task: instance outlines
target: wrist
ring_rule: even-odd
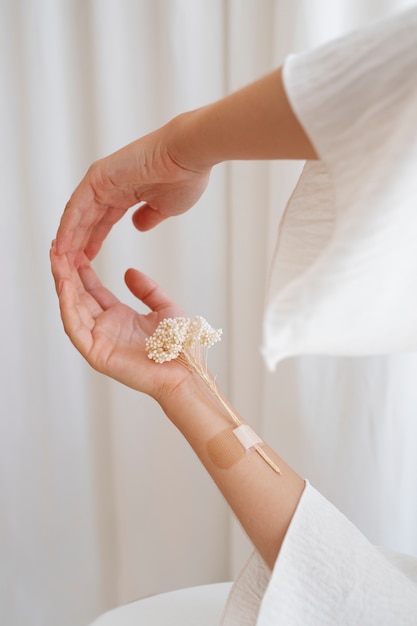
[[[209,107],[204,107],[193,110],[181,114],[171,120],[168,125],[169,129],[169,133],[168,150],[171,157],[178,165],[187,170],[203,174],[208,173],[213,166],[221,162],[222,158],[220,154],[216,152],[216,146],[211,142],[207,141],[206,137],[208,130],[208,126],[206,118]]]
[[[216,395],[197,373],[188,371],[186,376],[175,387],[162,389],[156,398],[155,398],[168,418],[182,433],[188,440],[198,430],[210,437],[227,427],[233,425],[233,421],[225,407]]]

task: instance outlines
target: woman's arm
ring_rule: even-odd
[[[278,474],[253,450],[239,456],[237,461],[227,468],[220,468],[210,453],[210,443],[225,436],[233,424],[225,411],[206,390],[195,374],[173,393],[160,398],[160,403],[167,416],[187,440],[224,496],[249,538],[268,566],[272,569],[283,540],[304,488],[304,481],[270,447],[262,446],[265,451],[281,470],[282,474]],[[229,465],[226,457],[224,464]],[[229,452],[222,453],[227,457]]]
[[[176,360],[167,363],[159,364],[150,359],[145,348],[145,339],[151,335],[163,319],[184,316],[183,312],[150,278],[135,270],[126,272],[126,282],[131,292],[150,309],[149,315],[142,315],[122,303],[102,285],[85,257],[77,269],[70,256],[56,254],[55,244],[50,255],[65,331],[75,346],[93,368],[137,390],[148,394],[158,402],[168,417],[188,441],[221,491],[253,543],[268,565],[272,567],[304,487],[304,481],[271,450],[263,448],[280,468],[283,474],[277,474],[253,449],[245,454],[240,447],[237,455],[221,445],[236,425],[223,405],[197,374],[193,373]],[[213,442],[217,442],[215,451],[213,455]]]
[[[180,214],[193,206],[206,188],[211,169],[215,164],[233,159],[316,159],[315,151],[293,112],[286,96],[282,81],[282,73],[279,69],[242,89],[214,103],[179,116],[158,130],[135,141],[109,156],[94,162],[72,195],[64,211],[57,235],[58,250],[61,254],[69,252],[80,260],[84,251],[90,260],[97,254],[105,237],[115,222],[119,220],[130,207],[142,203],[132,219],[139,230],[149,230],[168,217]]]
[[[221,162],[232,160],[316,159],[317,155],[309,139],[292,110],[284,89],[282,78],[282,69],[280,68],[247,86],[207,106],[184,114],[174,119],[172,123],[179,126],[171,149],[181,165],[194,170],[202,171]]]

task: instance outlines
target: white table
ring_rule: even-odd
[[[209,585],[199,586],[174,591],[149,597],[115,609],[101,616],[93,622],[90,626],[219,626],[226,600],[232,583],[218,583]]]

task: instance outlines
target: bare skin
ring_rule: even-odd
[[[159,365],[149,359],[145,350],[145,338],[151,334],[163,318],[185,315],[179,306],[168,298],[154,281],[135,269],[126,271],[125,281],[132,293],[150,309],[147,315],[140,314],[122,303],[102,285],[90,265],[111,228],[131,207],[138,205],[133,215],[133,223],[139,231],[149,230],[168,217],[179,215],[192,207],[204,192],[213,166],[221,162],[234,159],[317,159],[315,151],[289,104],[282,82],[281,70],[277,70],[247,87],[205,107],[179,116],[161,128],[93,164],[73,193],[64,211],[51,253],[51,260],[64,328],[76,348],[94,369],[154,398],[190,444],[218,486],[265,562],[272,568],[304,488],[304,481],[273,451],[266,447],[266,452],[282,470],[282,476],[276,474],[256,453],[248,454],[227,470],[217,468],[207,454],[207,442],[230,425],[230,417],[197,375],[175,361]]]
[[[57,249],[59,253],[70,253],[81,261],[83,251],[90,260],[94,258],[111,228],[131,206],[140,205],[133,215],[133,223],[139,231],[149,230],[168,217],[179,215],[192,207],[204,192],[213,166],[224,161],[238,159],[317,159],[314,148],[292,111],[284,90],[280,68],[243,89],[205,107],[180,115],[158,130],[135,141],[107,157],[93,163],[73,193],[64,211],[57,234]]]
[[[304,488],[304,481],[273,451],[266,446],[266,451],[282,470],[282,476],[278,475],[255,453],[248,454],[228,470],[220,469],[211,461],[206,446],[210,439],[231,425],[230,417],[199,377],[175,361],[158,365],[148,358],[145,348],[145,338],[151,335],[161,320],[167,317],[183,316],[184,312],[168,298],[157,284],[141,272],[131,269],[126,273],[125,280],[131,292],[151,310],[147,315],[140,314],[122,303],[102,285],[85,257],[77,268],[69,256],[55,254],[55,244],[51,252],[51,260],[64,328],[76,348],[94,369],[154,398],[160,405],[168,417],[185,437],[221,491],[253,543],[271,569]]]

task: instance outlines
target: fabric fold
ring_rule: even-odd
[[[289,202],[279,228],[278,242],[270,274],[269,301],[265,314],[263,355],[269,368],[273,369],[282,358],[298,354],[357,355],[357,356],[417,350],[417,290],[412,288],[417,274],[415,243],[417,236],[417,212],[415,208],[417,147],[417,8],[383,21],[313,51],[289,57],[284,66],[284,82],[289,101],[319,154],[320,160],[306,164],[296,189]]]
[[[417,626],[417,560],[405,555],[386,552],[372,545],[348,519],[307,482],[305,489],[282,546],[272,573],[255,551],[232,588],[221,626],[247,626],[255,624],[259,626],[335,626],[351,626],[356,623],[365,626]]]

